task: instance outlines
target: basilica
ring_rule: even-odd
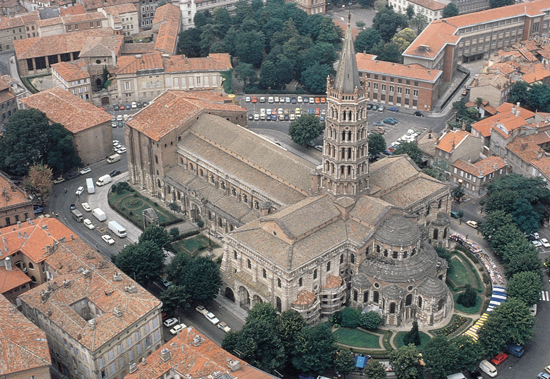
[[[408,156],[390,156],[369,165],[367,90],[359,76],[349,21],[337,72],[334,78],[327,78],[327,113],[321,165],[317,166],[247,129],[246,110],[232,103],[229,98],[214,91],[166,91],[128,121],[126,131],[130,181],[168,203],[175,203],[184,216],[193,221],[203,220],[210,232],[224,240],[221,293],[246,309],[259,302],[269,302],[280,311],[297,310],[309,324],[315,324],[347,306],[380,312],[386,326],[400,326],[416,320],[425,325],[436,323],[452,313],[453,301],[445,282],[448,262],[438,257],[433,245],[447,245],[451,199],[449,186],[423,173]]]

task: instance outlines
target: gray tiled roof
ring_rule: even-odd
[[[363,196],[358,199],[354,208],[350,211],[350,215],[352,218],[356,218],[369,225],[373,226],[377,225],[384,215],[392,208],[391,204],[383,200],[373,197]]]
[[[372,164],[369,169],[370,177],[369,183],[373,190],[379,189],[379,190],[383,191],[398,185],[404,181],[409,179],[415,175],[417,175],[419,171],[411,161],[405,156],[398,156],[394,157],[387,157]]]
[[[399,207],[405,208],[419,202],[423,199],[432,195],[438,191],[449,187],[448,185],[436,180],[435,179],[424,174],[420,174],[419,177],[389,192],[382,197],[382,199]]]
[[[403,289],[394,284],[391,285],[386,287],[382,289],[382,292],[385,298],[392,299],[400,299],[403,297],[404,291]]]
[[[401,215],[389,215],[383,223],[377,230],[375,233],[375,239],[391,246],[410,246],[418,242],[421,236],[420,230],[415,223]]]
[[[423,295],[431,297],[444,297],[447,292],[447,287],[442,280],[436,279],[429,277],[418,287],[418,292]]]

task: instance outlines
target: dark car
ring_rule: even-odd
[[[458,212],[454,211],[451,212],[451,217],[452,217],[456,219],[460,218],[459,217],[459,216]]]
[[[309,98],[308,97],[304,97],[303,99],[303,103],[309,103]]]
[[[297,101],[296,97],[292,97],[291,102],[292,104],[296,104],[297,102]]]
[[[253,114],[249,114],[248,117],[249,120],[253,120],[254,119],[254,115]]]
[[[70,204],[70,208],[71,210],[75,210],[76,208],[75,204]]]
[[[470,378],[475,379],[483,379],[483,377],[479,371],[473,371],[468,373]]]
[[[367,104],[367,110],[371,110],[373,106],[372,104]]]
[[[414,114],[415,116],[420,117],[425,117],[423,113],[419,111],[415,111]]]
[[[126,104],[126,110],[131,110],[131,104]]]
[[[142,102],[137,102],[137,106],[138,108],[142,108],[143,105]]]
[[[121,172],[120,170],[114,170],[112,171],[111,171],[109,175],[112,177],[116,176],[122,173]]]
[[[284,115],[284,121],[289,121],[289,115]]]
[[[77,171],[73,171],[71,172],[70,172],[65,175],[65,179],[68,180],[70,180],[79,176],[81,174]]]
[[[399,112],[399,108],[397,107],[389,107],[388,110],[391,111],[395,112]]]
[[[34,207],[34,214],[39,214],[44,212],[44,208],[42,207]]]

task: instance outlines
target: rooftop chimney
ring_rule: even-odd
[[[6,257],[4,260],[4,264],[7,271],[12,271],[12,266],[11,259],[10,257]]]

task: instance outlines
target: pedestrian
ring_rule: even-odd
[[[58,218],[58,213],[55,214],[56,218]]]
[[[66,194],[67,193],[67,189],[65,187],[64,189],[64,193]]]

